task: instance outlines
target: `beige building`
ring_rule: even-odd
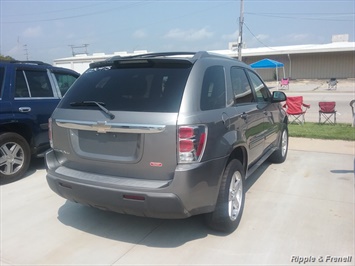
[[[326,79],[335,78],[339,79],[350,78],[355,78],[355,42],[334,42],[329,44],[317,44],[273,47],[253,48],[248,48],[242,49],[242,59],[245,63],[250,64],[263,59],[268,58],[280,62],[284,64],[285,76],[294,79]],[[144,50],[142,51],[136,51],[132,53],[122,52],[117,52],[113,54],[109,54],[99,53],[91,55],[77,55],[72,57],[57,59],[54,61],[54,65],[69,68],[82,73],[88,68],[90,63],[104,60],[116,55],[127,56],[148,53]],[[275,69],[257,69],[258,73],[267,81],[274,80],[276,77]],[[219,50],[209,51],[232,57],[238,58],[237,52],[230,44],[230,49],[226,50]],[[283,78],[283,69],[278,69],[278,77]]]

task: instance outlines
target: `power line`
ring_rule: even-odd
[[[300,20],[298,19],[307,20],[330,21],[354,21],[354,17],[353,19],[345,19],[333,18],[337,16],[343,17],[354,16],[355,16],[355,14],[353,13],[324,13],[307,13],[303,14],[299,13],[283,13],[282,15],[278,15],[271,13],[261,13],[245,12],[245,14],[257,16],[272,17],[276,18],[289,19],[295,19]],[[315,18],[317,17],[307,17],[308,15],[311,16],[317,15],[318,16],[328,16],[328,18],[321,17]]]
[[[274,50],[274,49],[270,47],[261,41],[250,29],[245,22],[244,25],[252,36],[260,43],[265,47],[270,49],[273,50]]]
[[[23,13],[9,14],[11,15],[6,14],[2,14],[3,19],[4,18],[17,17],[22,16],[20,17],[27,16],[31,16],[48,14],[57,13],[62,13],[66,11],[71,11],[77,9],[81,9],[89,7],[98,6],[98,5],[102,6],[102,2],[98,3],[100,4],[95,4],[84,6],[67,8],[65,9],[58,9],[50,11],[42,12],[44,11],[36,12],[27,13]]]
[[[128,8],[142,4],[149,4],[149,2],[147,1],[142,2],[142,1],[139,3],[129,4],[125,6],[122,6],[114,8],[106,9],[101,11],[91,12],[93,13],[80,14],[69,16],[53,18],[43,19],[28,20],[18,21],[0,21],[4,24],[16,24],[23,23],[38,22],[53,21],[70,19],[74,19],[76,18],[90,16],[99,14],[106,13],[110,12],[114,10]]]

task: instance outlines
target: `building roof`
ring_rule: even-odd
[[[334,52],[351,51],[355,51],[355,42],[334,42],[327,44],[312,44],[302,45],[284,46],[270,47],[250,48],[246,48],[242,49],[242,57],[255,56],[263,56],[285,54],[296,54],[315,53]],[[88,62],[104,60],[110,57],[118,55],[123,56],[127,56],[148,53],[148,51],[144,50],[140,50],[129,53],[125,51],[121,52],[116,52],[112,54],[99,53],[95,53],[91,55],[81,54],[71,57],[56,59],[54,61],[55,63],[75,61],[84,62]],[[233,49],[226,49],[224,50],[211,50],[210,52],[218,53],[223,55],[238,58],[238,51]]]
[[[304,45],[282,46],[272,47],[250,48],[246,48],[242,49],[242,56],[262,56],[282,54],[294,54],[317,53],[331,52],[350,51],[355,51],[355,42],[335,42],[327,44],[310,44]],[[215,50],[214,52],[223,54],[229,56],[234,57],[238,57],[238,52],[235,50]]]

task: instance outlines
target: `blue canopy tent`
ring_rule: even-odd
[[[266,58],[266,59],[261,60],[250,64],[251,67],[255,69],[256,69],[275,68],[276,72],[276,73],[277,83],[278,81],[278,68],[283,68],[283,72],[284,76],[285,79],[285,75],[284,64],[280,62]]]

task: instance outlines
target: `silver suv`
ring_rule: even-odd
[[[279,103],[286,100],[285,93],[278,91],[271,93],[260,77],[247,65],[234,59],[205,52],[191,53],[158,53],[127,57],[114,57],[108,60],[91,64],[89,69],[76,81],[55,110],[50,120],[50,129],[52,150],[46,154],[47,180],[52,190],[66,199],[101,209],[134,215],[161,218],[185,218],[193,215],[204,214],[208,225],[217,230],[231,232],[238,226],[243,210],[245,195],[245,180],[266,158],[279,164],[286,159],[288,144],[287,116]]]

